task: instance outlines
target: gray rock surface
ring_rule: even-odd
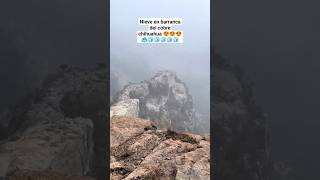
[[[111,107],[110,114],[110,118],[112,118],[114,116],[123,116],[134,117],[138,117],[139,115],[139,99],[125,99],[127,100],[120,101],[115,104],[112,106]]]
[[[69,117],[68,118],[49,123],[48,122],[40,123],[29,128],[25,132],[21,133],[17,139],[1,144],[0,149],[0,158],[2,173],[0,176],[1,178],[18,170],[23,170],[42,171],[54,169],[54,170],[65,174],[80,175],[87,174],[90,170],[90,164],[92,160],[93,146],[92,136],[93,134],[93,124],[89,119],[79,118],[70,119]]]

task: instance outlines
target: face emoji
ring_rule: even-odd
[[[168,36],[169,34],[169,32],[165,31],[164,34],[164,36]]]
[[[177,36],[181,36],[182,32],[181,34],[181,31],[177,31],[176,34]]]
[[[175,34],[174,30],[173,32],[172,30],[170,33],[171,36],[174,36]]]

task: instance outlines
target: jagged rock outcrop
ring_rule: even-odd
[[[161,71],[152,78],[150,80],[146,80],[139,83],[131,83],[125,86],[115,97],[112,105],[113,105],[122,101],[126,101],[134,99],[139,99],[139,117],[152,120],[159,127],[165,127],[168,122],[173,129],[191,131],[194,129],[196,118],[191,95],[189,93],[187,86],[178,78],[174,72],[168,71]]]
[[[152,121],[137,118],[127,117],[114,117],[111,122],[111,130],[110,135],[111,149],[110,180],[118,180],[122,179],[129,180],[139,179],[172,180],[199,179],[203,180],[210,179],[210,144],[209,140],[202,136],[186,133],[180,133],[169,130],[158,130]]]
[[[103,65],[90,69],[83,69],[70,67],[66,65],[61,65],[57,73],[49,75],[44,81],[40,89],[26,101],[15,108],[9,121],[9,133],[6,138],[0,142],[0,177],[4,177],[20,170],[35,171],[43,171],[52,170],[65,175],[74,175],[81,176],[89,174],[95,177],[103,178],[97,175],[97,169],[105,167],[98,167],[98,160],[103,161],[107,146],[104,142],[107,134],[105,118],[105,106],[107,97],[106,90],[106,73]]]

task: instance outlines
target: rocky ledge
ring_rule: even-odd
[[[111,150],[110,179],[115,180],[126,179],[124,180],[147,179],[175,180],[194,179],[199,179],[203,180],[210,179],[210,143],[208,138],[193,134],[181,132],[176,132],[169,129],[165,130],[158,130],[152,121],[131,117],[125,117],[113,116],[111,123]]]

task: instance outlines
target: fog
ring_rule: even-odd
[[[151,78],[158,70],[171,70],[175,71],[180,79],[186,83],[193,97],[195,108],[199,111],[207,115],[209,114],[210,94],[210,22],[209,0],[191,0],[187,1],[177,0],[159,0],[155,1],[139,0],[134,1],[116,0],[111,0],[110,37],[111,71],[121,74],[122,81],[127,81],[135,82]],[[142,26],[138,25],[138,18],[148,17],[182,18],[183,22],[182,25],[172,27],[175,29],[184,31],[184,44],[138,44],[136,41],[136,31],[141,30],[147,30],[147,26]]]
[[[311,0],[300,1],[296,0],[279,0],[262,1],[246,0],[242,1],[232,0],[216,0],[214,14],[214,43],[223,56],[246,69],[247,76],[255,82],[255,92],[258,103],[263,107],[269,118],[271,138],[271,155],[274,160],[289,161],[294,165],[296,173],[304,179],[315,180],[320,178],[318,168],[320,145],[316,138],[320,135],[319,130],[320,126],[318,109],[319,105],[319,79],[320,73],[319,34],[320,24],[319,1]]]

